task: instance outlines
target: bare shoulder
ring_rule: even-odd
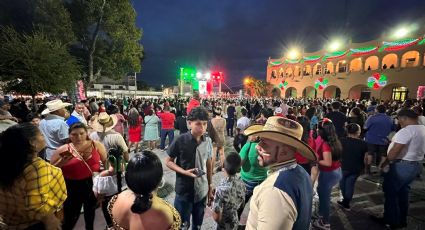
[[[96,148],[104,148],[104,145],[100,142],[96,140],[93,140],[93,142]]]

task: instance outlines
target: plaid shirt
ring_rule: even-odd
[[[0,218],[8,227],[8,229],[23,229],[37,223],[46,216],[55,212],[60,209],[67,196],[67,193],[64,179],[60,169],[51,165],[40,158],[36,158],[32,163],[25,168],[21,177],[17,179],[12,187],[8,188],[0,188]]]

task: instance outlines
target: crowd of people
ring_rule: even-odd
[[[28,99],[0,99],[0,154],[7,164],[0,169],[0,229],[74,229],[83,207],[85,228],[94,229],[95,210],[100,204],[108,229],[201,229],[207,206],[211,208],[218,229],[238,229],[240,219],[246,204],[250,205],[246,229],[308,229],[311,225],[318,229],[330,229],[331,192],[338,184],[343,199],[336,203],[343,209],[350,211],[356,182],[361,174],[382,174],[385,201],[383,217],[371,218],[393,229],[407,227],[410,183],[421,174],[425,148],[425,133],[424,100],[389,101],[369,100],[250,98],[201,98],[195,93],[192,98],[124,99],[91,99],[75,103],[59,99],[32,101]],[[162,163],[154,151],[166,152],[165,166],[176,172],[175,195],[173,206],[157,196],[156,191],[164,184]],[[212,185],[212,175],[223,170],[224,176],[217,186]],[[231,142],[234,152],[224,152],[225,142]],[[313,212],[313,196],[318,196],[318,208]]]

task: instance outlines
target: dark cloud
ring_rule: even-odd
[[[175,84],[180,66],[194,66],[200,69],[215,69],[225,72],[227,85],[236,85],[241,83],[243,76],[250,75],[260,78],[265,78],[267,61],[268,57],[279,58],[287,48],[296,45],[305,47],[305,51],[316,51],[322,48],[328,40],[337,35],[343,35],[348,38],[352,38],[354,42],[361,42],[378,38],[400,23],[416,22],[421,26],[420,30],[425,33],[425,29],[422,25],[425,8],[425,1],[421,0],[279,0],[217,0],[213,1],[201,0],[133,0],[138,15],[136,24],[143,29],[144,33],[142,43],[145,47],[146,57],[143,63],[143,70],[139,76],[150,84],[155,85],[164,84],[168,85]]]

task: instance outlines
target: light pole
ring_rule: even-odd
[[[134,83],[135,85],[134,90],[135,88],[134,93],[134,98],[136,98],[137,92],[137,75],[135,71],[134,74]]]
[[[182,96],[184,95],[183,90],[183,72],[184,68],[180,68],[180,95]]]
[[[223,75],[222,72],[219,72],[219,80],[218,78],[219,82],[219,94],[221,97],[221,84],[223,79]]]

